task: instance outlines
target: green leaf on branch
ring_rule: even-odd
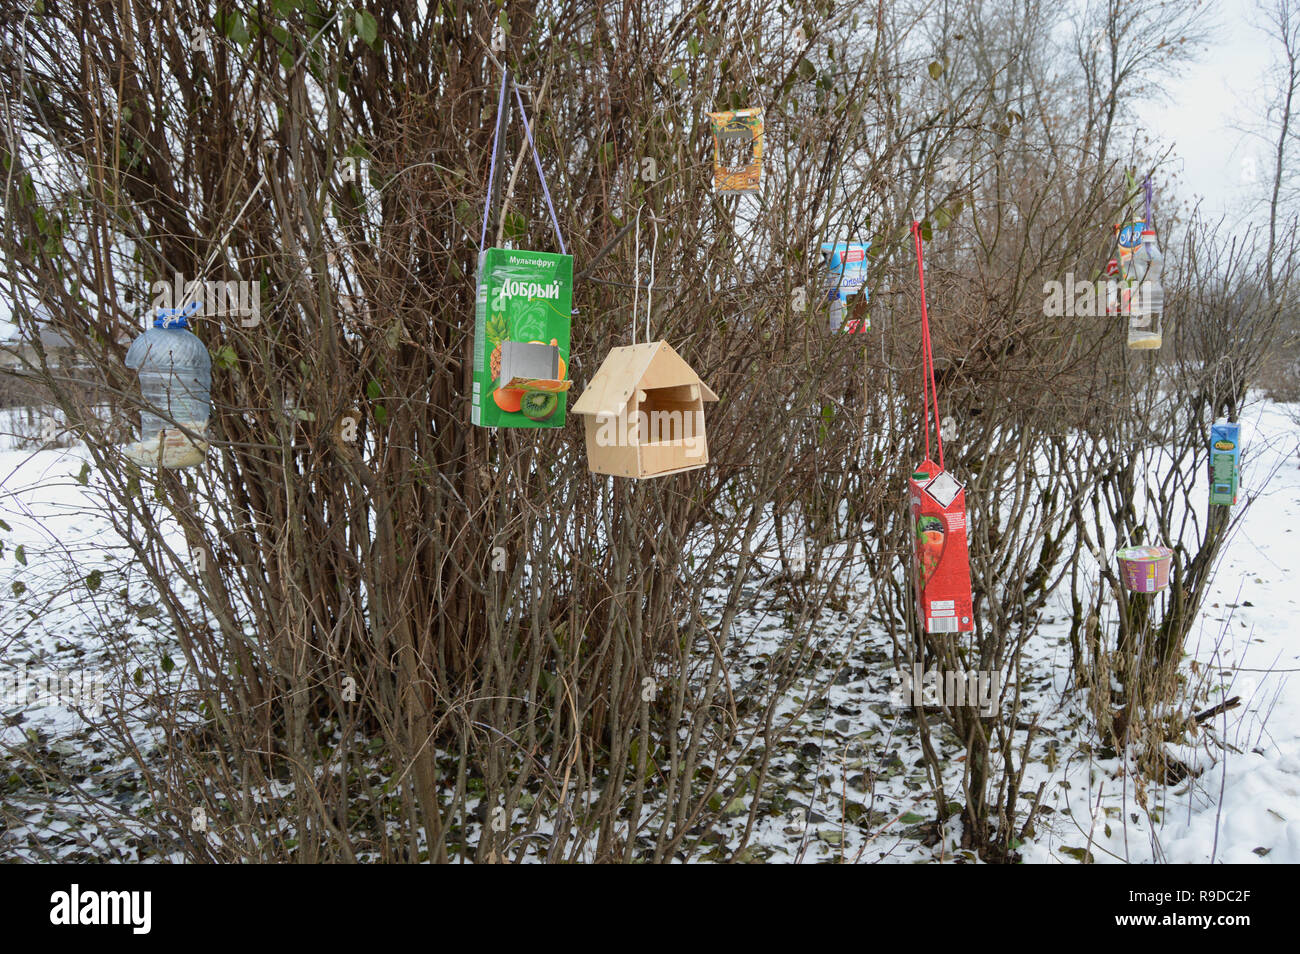
[[[225,345],[218,349],[213,356],[213,363],[219,368],[223,370],[231,370],[237,365],[237,354],[231,345]]]
[[[512,212],[505,215],[504,228],[504,234],[509,238],[513,240],[519,238],[524,235],[527,230],[527,219],[521,214]]]
[[[372,14],[364,11],[357,11],[354,15],[354,24],[358,34],[365,43],[373,49],[377,39],[377,22]]]

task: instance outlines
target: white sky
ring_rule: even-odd
[[[1275,42],[1253,24],[1264,22],[1254,0],[1210,0],[1215,20],[1211,42],[1182,75],[1165,83],[1166,100],[1151,103],[1140,112],[1160,143],[1173,146],[1171,167],[1178,180],[1172,185],[1179,202],[1202,200],[1201,212],[1208,216],[1226,215],[1231,222],[1248,217],[1252,203],[1266,194],[1271,160],[1266,142],[1249,135],[1246,130],[1262,128],[1267,102],[1267,70],[1277,55]]]

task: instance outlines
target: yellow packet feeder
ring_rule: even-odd
[[[715,149],[714,162],[714,193],[756,194],[760,191],[762,167],[763,111],[759,107],[740,110],[709,113]]]

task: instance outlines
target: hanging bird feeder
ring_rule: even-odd
[[[861,292],[867,297],[866,284],[869,242],[822,243],[821,253],[828,272],[827,297],[830,303],[830,330],[833,334],[839,331],[847,305],[852,297]],[[869,318],[851,319],[843,329],[845,333],[866,332],[870,327]]]
[[[584,417],[589,469],[594,473],[636,478],[665,476],[704,467],[709,461],[703,405],[719,399],[687,363],[665,340],[636,344],[640,291],[640,210],[637,215],[633,306],[631,328],[632,345],[612,348],[573,407],[574,413]],[[650,260],[650,280],[646,287],[645,334],[649,340],[659,222],[652,217],[655,227]]]
[[[480,238],[476,293],[471,420],[477,426],[513,428],[562,428],[566,418],[567,392],[573,383],[567,379],[572,311],[573,259],[567,253],[517,84],[513,88],[561,254],[489,247],[486,243],[499,143],[506,116],[506,88],[511,82],[508,70],[503,74],[491,160],[488,192]]]
[[[1128,348],[1136,350],[1157,350],[1162,346],[1163,287],[1161,283],[1164,259],[1159,248],[1151,217],[1152,194],[1149,176],[1144,183],[1145,197],[1145,218],[1127,225],[1120,233],[1120,266],[1130,291],[1129,322],[1127,340]]]
[[[636,478],[658,477],[703,467],[709,462],[702,404],[719,399],[666,341],[612,348],[572,409],[584,419],[589,469],[594,473]]]
[[[921,339],[926,459],[914,471],[908,483],[911,523],[913,530],[915,595],[918,616],[927,634],[951,634],[974,631],[973,599],[969,564],[967,511],[964,486],[943,468],[943,440],[925,293],[920,225],[914,221],[912,228],[918,263],[918,276],[921,299]],[[932,403],[937,435],[938,464],[930,459],[930,419]]]
[[[763,153],[763,112],[759,107],[740,110],[709,113],[715,149],[714,158],[714,192],[719,193],[756,194],[760,191]]]
[[[211,358],[204,343],[188,330],[188,317],[200,308],[197,301],[183,308],[157,311],[153,326],[133,341],[125,358],[125,364],[139,375],[144,406],[141,412],[141,440],[123,447],[123,454],[137,465],[172,469],[196,466],[204,459],[208,444],[189,435],[204,435],[210,412]]]
[[[572,383],[567,377],[572,307],[572,257],[562,254],[489,248],[480,254],[476,308],[472,422],[478,426],[518,428],[562,427],[565,423],[567,395]]]
[[[1217,506],[1231,506],[1236,504],[1239,486],[1240,424],[1221,420],[1211,425],[1210,438],[1210,504]]]
[[[1163,546],[1135,546],[1119,550],[1116,555],[1121,571],[1121,578],[1126,588],[1135,593],[1149,594],[1157,592],[1167,587],[1169,582],[1173,550]]]

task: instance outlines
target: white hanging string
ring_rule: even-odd
[[[631,333],[632,344],[636,345],[636,320],[639,307],[639,294],[640,282],[639,278],[640,260],[639,256],[640,250],[640,218],[642,209],[638,208],[635,222],[634,271],[634,306],[632,314]]]
[[[647,291],[646,335],[646,342],[651,341],[650,328],[653,288],[655,277],[655,261],[657,252],[658,226],[657,218],[652,215],[651,220],[654,228],[653,235],[650,268],[650,276]]]
[[[640,219],[643,207],[638,209],[635,221],[634,278],[634,306],[632,314],[631,331],[632,345],[637,343],[636,321],[639,311],[640,271]],[[645,318],[645,339],[648,344],[652,335],[650,331],[658,236],[658,219],[652,214],[650,218],[653,228],[649,281],[647,286],[647,310]]]

